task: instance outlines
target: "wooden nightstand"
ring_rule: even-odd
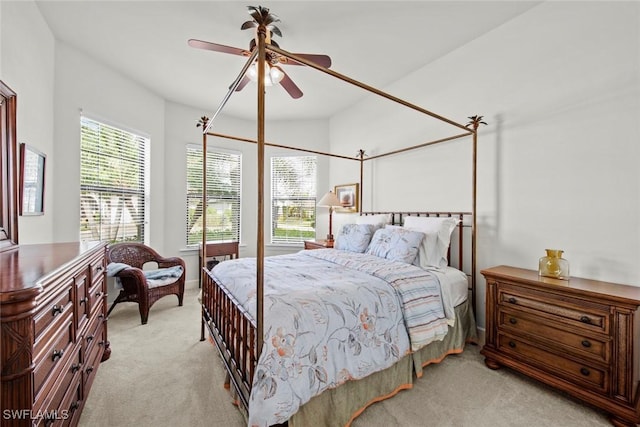
[[[495,369],[506,366],[572,395],[609,413],[612,424],[619,426],[634,426],[640,422],[640,400],[638,385],[640,377],[640,287],[629,286],[572,277],[568,281],[538,277],[537,271],[500,266],[480,271],[486,277],[486,343],[481,351],[489,368]]]
[[[333,248],[334,241],[328,242],[325,240],[314,240],[312,241],[305,241],[304,244],[304,249],[316,249]]]

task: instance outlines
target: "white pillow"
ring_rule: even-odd
[[[459,222],[459,218],[449,217],[428,217],[404,216],[404,227],[410,230],[423,232],[426,235],[422,242],[418,255],[413,263],[423,268],[432,267],[444,267],[448,265],[447,254],[450,243],[451,233]]]
[[[391,214],[377,214],[373,215],[361,215],[356,218],[356,224],[372,224],[378,228],[383,228],[387,224],[391,223]]]

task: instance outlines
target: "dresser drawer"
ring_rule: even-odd
[[[91,354],[96,346],[100,346],[101,343],[104,344],[103,330],[104,330],[103,322],[104,316],[101,312],[96,312],[89,324],[83,340],[83,361],[85,362],[91,359]]]
[[[104,263],[105,261],[103,256],[101,256],[96,259],[92,260],[90,264],[90,272],[91,277],[92,287],[97,283],[104,280],[105,268]]]
[[[85,268],[74,277],[74,281],[76,292],[76,328],[80,330],[84,328],[89,316],[89,301],[88,294],[90,287],[89,269]]]
[[[81,346],[76,346],[72,351],[72,353],[61,372],[60,377],[52,376],[46,381],[55,380],[53,387],[49,387],[43,388],[41,393],[37,396],[34,404],[34,408],[41,413],[48,413],[53,417],[64,418],[65,414],[61,412],[61,404],[64,397],[73,382],[75,377],[76,383],[81,374]]]
[[[552,319],[562,323],[586,330],[606,334],[610,334],[609,306],[590,302],[583,302],[578,306],[572,299],[520,287],[514,287],[507,284],[499,283],[498,292],[498,305],[531,312],[543,318]]]
[[[583,361],[578,361],[567,357],[567,354],[559,355],[545,349],[541,346],[532,344],[518,338],[499,333],[498,336],[498,350],[504,353],[523,360],[527,364],[536,367],[568,381],[571,383],[581,385],[595,391],[600,394],[604,394],[608,393],[609,387],[609,374],[607,369],[599,367],[594,363],[590,363]]]
[[[56,320],[60,322],[63,317],[71,312],[73,308],[72,303],[72,288],[70,284],[63,289],[64,290],[43,306],[34,317],[34,327],[35,341],[39,341],[44,330]],[[72,283],[71,279],[68,283]]]
[[[604,334],[598,337],[593,334],[589,336],[585,334],[568,331],[565,325],[518,310],[513,310],[507,307],[498,307],[498,328],[517,336],[528,335],[545,342],[549,345],[560,347],[565,350],[582,357],[589,357],[598,362],[609,363],[611,355],[611,342]]]
[[[52,337],[52,339],[41,343],[41,347],[35,351],[37,355],[34,360],[36,366],[33,372],[33,377],[34,395],[38,394],[42,385],[50,374],[54,379],[57,375],[53,373],[54,369],[58,368],[68,361],[70,356],[70,351],[73,345],[73,323],[72,316],[69,315],[58,331]]]
[[[60,396],[59,402],[55,409],[46,409],[46,417],[41,417],[33,426],[44,427],[61,427],[65,426],[76,425],[79,419],[78,410],[83,402],[82,401],[83,393],[82,395],[81,375],[77,374],[72,379],[72,381]],[[52,400],[52,405],[55,403]]]
[[[100,279],[92,284],[92,288],[88,291],[89,311],[90,315],[93,316],[94,311],[102,306],[103,300],[106,296],[104,289],[104,279]]]
[[[87,360],[84,364],[83,371],[83,382],[84,386],[88,388],[95,377],[98,368],[101,361],[104,345],[103,338],[101,334],[97,343],[92,347],[87,355]],[[102,333],[103,329],[100,329],[101,333]]]

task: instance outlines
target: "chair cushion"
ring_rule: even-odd
[[[162,286],[174,283],[177,279],[181,277],[183,273],[183,269],[182,266],[173,266],[173,267],[157,269],[153,270],[144,270],[143,273],[147,279],[147,283],[149,288],[153,288]]]

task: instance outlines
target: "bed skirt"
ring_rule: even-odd
[[[433,342],[416,352],[406,356],[397,363],[386,369],[359,380],[345,383],[339,387],[325,392],[313,398],[299,409],[288,422],[289,427],[325,426],[349,426],[353,420],[369,406],[374,403],[391,397],[404,389],[410,389],[416,377],[421,377],[425,366],[431,363],[437,363],[443,360],[447,355],[461,353],[468,342],[477,343],[477,330],[473,311],[470,303],[466,301],[455,308],[456,320],[454,327],[449,327],[449,332],[442,341]]]
[[[466,301],[455,308],[456,321],[442,341],[433,342],[414,353],[406,356],[391,367],[356,381],[349,381],[334,389],[327,390],[300,407],[299,411],[288,420],[288,427],[329,426],[350,426],[352,421],[369,406],[377,402],[392,397],[402,390],[411,389],[416,378],[422,377],[424,367],[432,363],[440,363],[447,355],[461,353],[467,343],[477,343],[477,330],[473,310],[469,301]],[[234,387],[230,386],[228,374],[227,373],[225,384],[237,403]],[[248,417],[242,405],[236,404],[247,421]]]

